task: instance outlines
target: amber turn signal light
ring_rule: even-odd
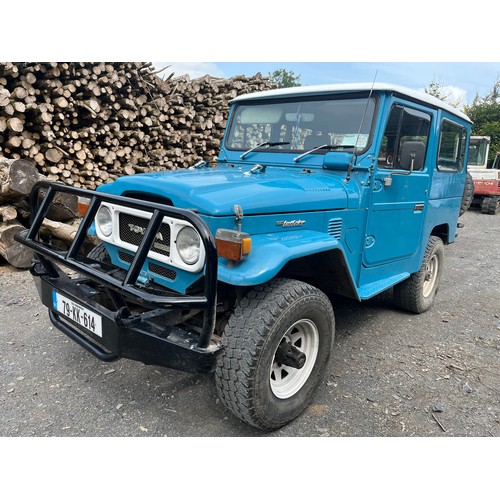
[[[78,200],[77,205],[79,215],[83,217],[86,213],[88,209],[90,203],[90,199],[88,198],[78,196]]]
[[[233,261],[240,261],[251,252],[251,239],[248,234],[243,232],[224,229],[218,229],[216,233],[216,242],[217,252],[219,256]]]

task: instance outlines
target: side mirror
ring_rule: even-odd
[[[425,143],[418,141],[409,141],[404,143],[400,152],[400,166],[402,170],[396,170],[390,173],[389,176],[384,178],[384,187],[387,188],[392,185],[392,175],[410,175],[415,170],[422,170],[423,168],[425,156]]]
[[[418,141],[409,141],[404,143],[403,144],[400,154],[400,165],[403,170],[408,170],[411,172],[415,170],[422,170],[424,164],[425,154],[425,143]]]

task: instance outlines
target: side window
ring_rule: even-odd
[[[443,120],[441,128],[438,156],[438,170],[448,172],[458,172],[462,170],[464,162],[466,140],[467,134],[465,128],[455,123],[448,120]]]
[[[392,109],[387,123],[383,138],[378,160],[379,167],[390,169],[394,168],[401,169],[400,160],[401,149],[405,142],[422,142],[427,150],[427,144],[428,144],[431,116],[427,114],[411,108],[400,105],[395,105]]]

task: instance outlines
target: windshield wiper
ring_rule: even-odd
[[[353,148],[356,146],[344,145],[331,145],[325,144],[314,148],[299,155],[292,160],[296,163],[301,159],[306,156],[312,153],[321,149],[329,149],[331,150],[349,148]]]
[[[265,146],[270,147],[276,146],[279,145],[286,145],[291,143],[289,142],[267,142],[267,141],[260,144],[259,144],[252,148],[246,151],[242,154],[240,155],[240,159],[244,159],[249,153],[257,149]]]

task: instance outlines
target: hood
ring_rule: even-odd
[[[235,167],[217,168],[153,172],[121,177],[112,183],[101,186],[97,190],[112,194],[121,195],[140,192],[170,199],[175,207],[189,209],[197,209],[200,214],[219,216],[233,214],[233,207],[236,203],[241,206],[245,215],[326,210],[347,208],[347,194],[344,185],[330,172],[312,169],[307,171],[298,168],[268,167],[263,171],[251,172]]]

